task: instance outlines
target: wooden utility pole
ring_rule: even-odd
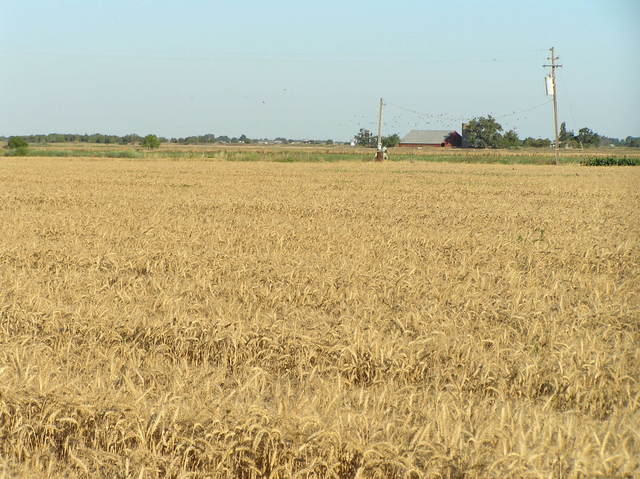
[[[377,145],[376,158],[375,156],[376,161],[383,161],[384,157],[384,152],[382,146],[382,129],[383,109],[384,103],[382,98],[380,98],[379,114],[378,129]]]
[[[558,129],[557,106],[557,92],[556,73],[556,69],[563,66],[555,63],[560,58],[555,56],[554,49],[552,46],[550,49],[550,58],[551,64],[546,64],[542,66],[550,68],[550,81],[547,81],[547,93],[553,96],[554,129],[555,135],[555,162],[557,166],[559,163],[559,134]]]

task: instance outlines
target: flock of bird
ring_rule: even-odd
[[[529,118],[528,113],[549,104],[550,99],[542,103],[522,109],[500,114],[486,113],[477,115],[467,116],[436,112],[428,113],[422,112],[393,103],[384,101],[385,107],[391,107],[391,115],[389,109],[385,110],[383,122],[386,131],[399,133],[412,128],[417,129],[430,127],[436,129],[460,128],[461,124],[469,121],[474,117],[490,114],[495,118],[502,121],[505,130],[517,128],[516,124]],[[377,114],[359,112],[352,115],[350,119],[341,121],[336,121],[335,125],[342,128],[348,128],[356,131],[362,128],[373,130],[377,127]],[[242,98],[250,103],[257,101],[259,106],[276,105],[279,99],[288,93],[288,88],[283,88],[273,97],[256,98],[245,95]]]
[[[403,131],[408,128],[417,128],[432,127],[438,129],[459,128],[462,123],[470,121],[474,116],[455,115],[444,113],[424,113],[389,102],[385,102],[385,106],[393,107],[394,112],[389,115],[388,110],[384,118],[384,125],[387,130],[392,131]],[[528,113],[549,104],[550,99],[542,103],[522,109],[500,114],[491,114],[494,118],[503,122],[506,130],[517,128],[516,124],[529,118]],[[377,126],[377,119],[371,115],[359,114],[355,114],[352,119],[358,126],[358,128],[372,128]]]

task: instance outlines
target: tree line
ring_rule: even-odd
[[[27,154],[27,148],[30,144],[25,137],[12,136],[8,138],[5,148],[13,151],[16,156],[23,156]],[[150,149],[158,148],[162,141],[155,135],[150,134],[144,137],[145,138],[140,137],[138,142],[140,146]],[[39,144],[43,142],[35,142]]]
[[[47,134],[21,135],[20,138],[30,144],[47,143],[72,143],[70,142],[81,143],[110,144],[136,144],[141,142],[143,137],[136,134],[130,134],[121,136],[115,135],[108,135],[97,133],[89,134],[51,133]],[[7,140],[10,138],[0,136],[0,140]],[[166,138],[159,138],[163,141],[167,141]]]
[[[628,136],[624,139],[613,138],[600,135],[588,128],[583,128],[579,129],[577,134],[570,130],[568,130],[565,121],[560,126],[559,139],[560,147],[568,147],[573,148],[582,147],[605,146],[640,147],[640,137],[636,137]]]
[[[130,134],[121,136],[96,133],[92,134],[68,134],[52,133],[50,134],[22,135],[15,138],[20,138],[29,144],[70,143],[89,143],[100,144],[129,145],[142,144],[147,137],[152,136],[162,143],[167,143],[189,145],[221,143],[236,144],[252,144],[262,142],[279,143],[284,144],[295,143],[324,144],[332,144],[335,142],[331,139],[323,140],[298,140],[279,137],[272,139],[262,138],[256,139],[250,138],[244,134],[230,137],[226,135],[217,136],[213,134],[209,134],[181,137],[175,137],[169,138],[153,135],[148,135],[144,137],[137,134]],[[0,137],[0,141],[8,141],[11,137]]]
[[[485,117],[478,117],[465,124],[462,133],[464,146],[475,148],[507,148],[530,147],[549,147],[553,144],[551,140],[544,138],[538,138],[528,137],[521,140],[515,130],[504,131],[501,125],[489,114]],[[586,127],[579,129],[577,134],[568,129],[565,121],[560,126],[559,139],[559,148],[586,148],[608,146],[640,147],[640,137],[629,136],[624,140],[603,136]]]
[[[8,141],[12,138],[19,138],[30,144],[61,143],[85,143],[127,145],[138,145],[148,148],[155,148],[162,143],[167,143],[188,145],[220,143],[225,144],[250,144],[262,142],[285,144],[293,143],[320,144],[333,144],[334,140],[296,140],[279,137],[272,139],[252,139],[243,134],[237,137],[230,137],[226,135],[217,136],[213,134],[169,138],[152,135],[141,136],[137,134],[129,134],[121,136],[96,133],[92,134],[68,134],[53,133],[49,134],[24,135],[17,137],[0,137],[0,140]],[[464,146],[474,148],[505,148],[534,147],[547,148],[553,145],[550,139],[528,137],[521,139],[515,130],[504,131],[502,126],[489,114],[485,117],[477,117],[466,123],[462,132]],[[559,140],[561,148],[585,148],[601,146],[640,147],[640,137],[629,136],[624,139],[612,138],[601,135],[586,127],[580,129],[575,133],[567,128],[564,121],[560,126]],[[361,129],[354,137],[355,144],[366,147],[377,147],[377,137],[366,129]],[[382,137],[382,146],[387,147],[397,146],[400,141],[399,134],[394,134]]]

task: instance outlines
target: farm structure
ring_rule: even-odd
[[[458,132],[450,130],[411,130],[400,142],[398,146],[403,147],[458,147],[462,146],[462,137]]]

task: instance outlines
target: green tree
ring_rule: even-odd
[[[27,141],[24,138],[20,137],[19,137],[14,136],[10,137],[7,144],[7,148],[11,149],[26,148],[28,145]]]
[[[522,142],[519,138],[517,132],[513,129],[508,131],[503,135],[502,140],[502,148],[516,148],[521,146]]]
[[[636,137],[628,136],[624,141],[624,146],[631,147],[640,147],[640,137]]]
[[[590,129],[585,127],[586,128],[581,128],[578,132],[576,139],[582,146],[589,147],[595,147],[599,145],[600,140],[600,136],[596,133]]]
[[[568,130],[565,122],[562,121],[559,134],[559,147],[566,147],[575,148],[581,146],[580,140],[579,140],[577,135],[571,130]]]
[[[465,124],[463,135],[464,145],[475,148],[499,148],[502,143],[502,127],[490,114],[486,117],[480,117],[472,119],[469,123]]]
[[[539,138],[537,139],[531,137],[527,137],[523,142],[523,146],[528,147],[535,147],[539,148],[541,147],[545,147],[547,148],[551,146],[551,141],[548,139]]]
[[[141,142],[140,145],[149,149],[154,149],[159,147],[160,145],[160,141],[156,135],[150,134],[143,138]]]
[[[361,128],[358,133],[354,137],[355,142],[358,146],[371,147],[377,147],[377,138],[373,136],[371,132],[367,129]]]
[[[28,153],[28,148],[27,150],[28,145],[27,141],[21,137],[10,137],[6,146],[7,149],[12,150],[7,154],[14,156],[26,156]]]
[[[565,146],[573,146],[575,143],[575,135],[573,131],[567,130],[566,122],[562,122],[560,128],[559,137],[559,141],[560,147]]]
[[[387,136],[382,137],[381,142],[382,140],[382,145],[385,147],[394,147],[398,145],[400,141],[400,138],[398,134],[394,133],[394,134]]]

